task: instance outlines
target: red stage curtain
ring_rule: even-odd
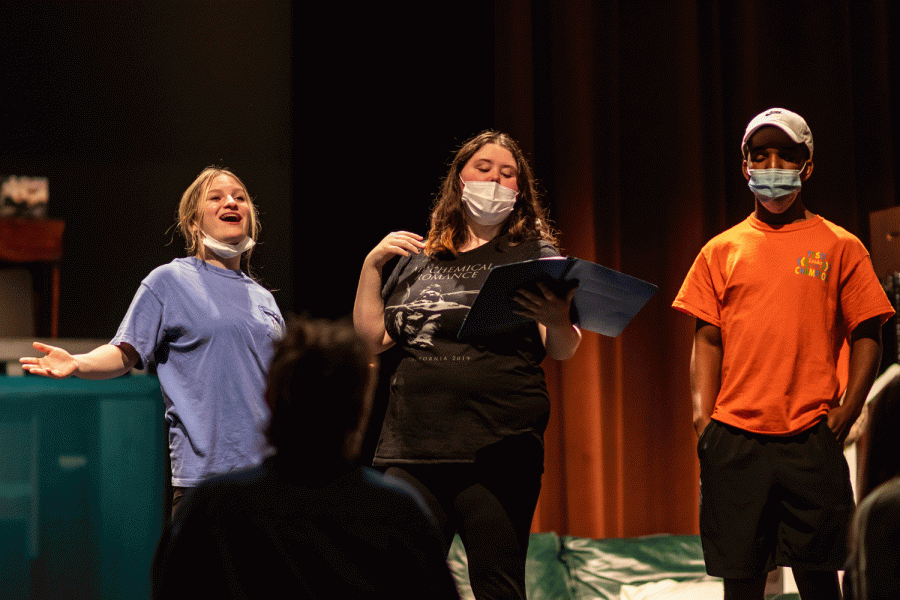
[[[850,230],[868,244],[868,211],[893,206],[895,159],[891,142],[896,133],[890,110],[892,64],[887,33],[897,14],[886,2],[627,2],[495,0],[495,125],[518,139],[531,156],[568,254],[594,261],[659,285],[658,293],[617,340],[587,332],[576,357],[563,363],[545,363],[553,401],[543,490],[532,529],[593,537],[624,537],[658,533],[698,533],[699,476],[691,418],[688,371],[694,321],[669,306],[704,241],[750,214],[754,202],[740,171],[740,141],[748,119],[770,106],[785,106],[805,116],[814,134],[816,171],[803,190],[807,207]]]

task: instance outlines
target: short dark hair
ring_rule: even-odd
[[[367,344],[356,332],[348,318],[336,321],[320,319],[292,318],[287,325],[284,338],[276,343],[274,356],[269,369],[266,399],[272,412],[270,422],[265,432],[266,438],[279,454],[315,452],[315,456],[332,459],[343,452],[348,435],[356,430],[367,416],[374,354]]]

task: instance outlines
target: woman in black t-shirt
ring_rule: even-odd
[[[524,573],[528,539],[543,469],[543,435],[549,416],[549,400],[540,364],[546,354],[561,361],[574,355],[582,335],[568,318],[574,289],[557,294],[541,283],[514,296],[515,312],[532,320],[505,333],[483,338],[457,339],[457,332],[492,266],[559,255],[556,239],[536,194],[533,176],[520,148],[508,135],[487,130],[463,144],[453,160],[432,213],[428,238],[406,231],[391,232],[365,257],[354,307],[354,326],[381,351],[396,345],[400,357],[390,383],[390,399],[374,463],[411,483],[420,491],[442,525],[447,549],[458,532],[466,549],[471,585],[477,599],[525,597]],[[401,257],[382,290],[382,275],[384,265],[395,256]]]

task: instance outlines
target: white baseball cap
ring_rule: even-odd
[[[748,139],[759,129],[766,126],[773,126],[783,130],[795,143],[807,145],[811,160],[813,153],[813,140],[811,132],[806,122],[800,115],[783,108],[771,108],[755,116],[747,126],[741,145],[742,156],[746,156],[748,151]]]

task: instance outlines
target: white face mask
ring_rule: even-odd
[[[238,244],[230,244],[223,242],[217,240],[200,230],[204,246],[220,257],[228,259],[238,256],[249,250],[255,245],[255,241],[251,237],[247,236]]]
[[[483,226],[492,226],[501,223],[512,212],[518,192],[493,181],[463,181],[462,197],[469,216],[476,223]]]

